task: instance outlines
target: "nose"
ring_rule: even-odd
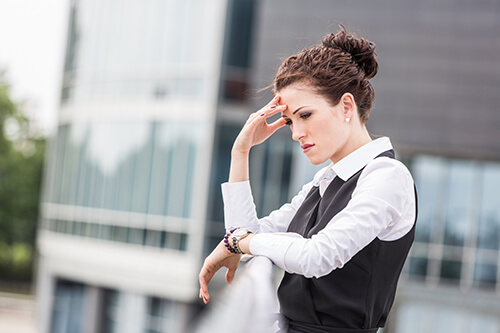
[[[291,126],[292,135],[292,139],[296,141],[298,141],[305,136],[305,132],[303,127],[298,124],[295,124]]]

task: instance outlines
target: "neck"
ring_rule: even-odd
[[[356,130],[354,130],[341,151],[330,159],[334,163],[336,163],[342,159],[356,150],[372,141],[372,140],[365,125],[357,126]]]

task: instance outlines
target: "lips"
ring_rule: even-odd
[[[300,146],[302,147],[300,148],[302,148],[304,153],[308,152],[314,145],[315,144],[304,144]]]

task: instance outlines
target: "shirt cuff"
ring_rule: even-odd
[[[255,206],[249,181],[242,181],[244,182],[230,183],[223,183],[221,186],[222,194],[224,205],[224,220],[226,229],[233,227],[242,227],[246,228],[250,231],[257,233],[259,229]]]

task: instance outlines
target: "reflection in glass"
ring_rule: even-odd
[[[418,276],[425,277],[427,274],[428,259],[427,258],[415,257],[410,257],[409,262],[409,274],[413,275],[414,276]]]
[[[145,243],[145,245],[153,247],[160,247],[161,245],[162,232],[157,230],[146,230]]]
[[[128,237],[128,242],[133,244],[142,245],[144,244],[145,236],[145,230],[142,229],[132,228],[129,230]]]
[[[160,333],[175,332],[179,331],[178,323],[175,312],[176,308],[173,301],[156,297],[150,297],[148,300],[146,327],[145,333]]]
[[[228,180],[232,144],[240,131],[242,125],[235,124],[220,123],[216,125],[215,132],[215,143],[214,154],[212,158],[212,162],[210,180],[210,194],[208,198],[208,210],[207,215],[209,221],[222,223],[224,219],[223,214],[223,204],[220,185]],[[219,227],[221,228],[214,234],[219,235],[224,231],[224,227]],[[209,228],[208,233],[215,228]]]
[[[441,278],[459,281],[461,277],[462,262],[460,261],[447,260],[443,260],[441,264],[441,272],[440,274]]]
[[[476,171],[473,162],[461,161],[451,161],[449,166],[448,175],[449,173],[447,211],[444,240],[444,244],[451,245],[456,245],[463,246],[465,239],[468,225],[470,222],[473,205],[477,204],[477,200],[474,200],[475,190],[474,184]]]
[[[475,264],[474,275],[474,279],[475,283],[480,284],[486,284],[493,285],[496,283],[497,279],[497,265],[495,264],[489,264],[477,263]]]
[[[62,101],[66,103],[93,100],[125,100],[176,96],[203,97],[207,95],[209,78],[209,65],[212,57],[206,55],[213,47],[211,38],[199,38],[202,32],[207,36],[213,35],[217,26],[213,20],[218,15],[208,15],[216,7],[210,2],[197,0],[169,1],[147,1],[135,0],[123,2],[113,1],[86,0],[73,2],[71,7],[69,36],[62,93]]]
[[[127,241],[128,233],[128,228],[124,227],[116,226],[112,226],[111,229],[111,240],[121,242],[125,242]]]
[[[275,135],[267,141],[259,146],[253,148],[251,160],[251,181],[254,192],[254,198],[256,203],[258,216],[262,217],[267,215],[290,200],[289,194],[289,190],[291,178],[291,168],[293,152],[293,142],[288,135]]]
[[[103,293],[103,307],[102,318],[101,322],[102,324],[100,332],[105,333],[117,333],[120,305],[120,295],[119,291],[106,289]]]
[[[190,217],[194,183],[194,170],[204,134],[201,124],[169,123],[144,123],[86,123],[61,126],[55,143],[58,158],[53,161],[49,182],[53,190],[47,198],[49,202],[125,211],[182,217]]]
[[[83,332],[84,304],[85,299],[84,286],[81,284],[62,280],[58,280],[55,287],[54,303],[52,309],[51,332],[56,333],[62,333],[71,332],[78,333]]]
[[[500,165],[495,163],[489,163],[484,166],[483,170],[482,187],[481,204],[480,219],[478,229],[478,235],[477,244],[478,248],[491,249],[500,249],[500,204],[499,200],[500,196]]]
[[[437,222],[441,220],[441,214],[444,203],[443,190],[446,170],[444,161],[440,158],[425,156],[415,158],[412,164],[413,169],[412,172],[418,193],[418,219],[415,237],[415,241],[426,242],[430,242],[431,229],[437,227]]]

